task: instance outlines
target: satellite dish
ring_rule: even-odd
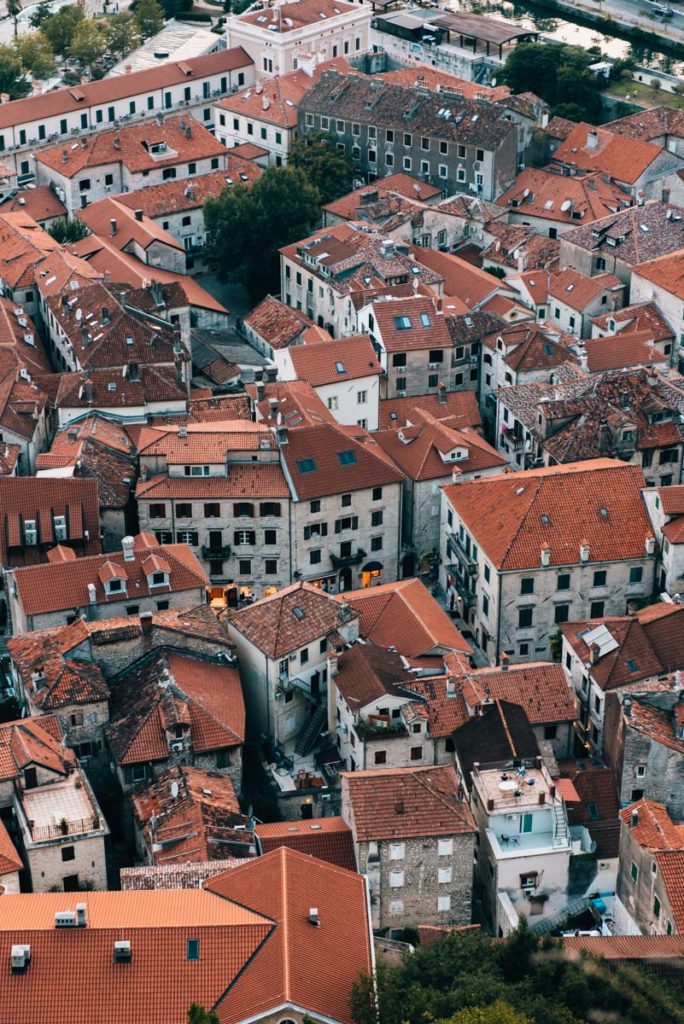
[[[175,799],[178,797],[179,791],[179,786],[177,781],[172,781],[170,788],[172,798]]]
[[[77,322],[80,322],[82,318],[82,311],[79,307],[76,311],[75,316]]]

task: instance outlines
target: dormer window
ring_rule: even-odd
[[[121,593],[124,589],[124,585],[122,580],[118,578],[113,578],[108,581],[105,585],[105,589],[108,594]]]
[[[150,588],[160,586],[168,586],[169,584],[168,573],[159,570],[148,577],[148,587]]]

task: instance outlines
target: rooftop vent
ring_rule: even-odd
[[[30,945],[12,945],[11,950],[11,957],[10,957],[12,973],[16,974],[25,972],[31,961]]]
[[[316,927],[320,927],[320,920],[319,915],[318,908],[314,907],[309,908],[308,920],[310,924]]]
[[[71,911],[56,911],[54,918],[54,922],[55,928],[72,928],[77,926],[77,916],[75,912]]]
[[[132,960],[131,942],[127,940],[121,940],[114,943],[113,958],[114,963],[130,963]]]

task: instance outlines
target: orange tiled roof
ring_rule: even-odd
[[[682,249],[659,258],[639,265],[635,269],[636,274],[652,282],[665,291],[671,293],[680,299],[684,298],[684,247]]]
[[[357,874],[285,847],[276,850],[206,882],[205,889],[239,905],[247,906],[275,922],[272,933],[230,988],[218,1009],[220,1024],[236,1024],[248,1017],[260,1015],[284,1006],[303,1007],[316,1017],[351,1024],[352,1018],[349,1002],[351,987],[361,973],[372,971],[372,954],[367,915],[365,878]],[[308,920],[311,907],[317,907],[320,926],[315,928]]]
[[[170,565],[169,588],[164,588],[164,594],[196,589],[203,590],[207,584],[206,574],[190,549],[184,544],[174,544],[150,548],[138,537],[133,560],[125,561],[122,552],[79,558],[73,561],[34,566],[16,570],[14,576],[20,601],[27,616],[37,615],[59,610],[89,606],[88,583],[95,586],[97,603],[107,603],[108,599],[98,578],[98,572],[108,561],[126,571],[127,590],[114,595],[114,600],[148,597],[152,593],[160,594],[160,589],[150,592],[142,564],[152,551],[160,551]]]
[[[628,831],[638,845],[652,852],[659,851],[684,851],[684,825],[674,824],[665,805],[646,799],[642,799],[618,811],[624,829]],[[636,814],[636,823],[633,822]]]
[[[511,665],[508,670],[483,669],[473,672],[463,678],[461,684],[464,689],[468,687],[467,702],[472,705],[473,700],[482,703],[491,700],[502,700],[522,706],[531,725],[537,725],[575,720],[577,712],[574,696],[561,665],[553,663]]]
[[[449,501],[490,560],[501,570],[539,567],[542,547],[550,547],[550,565],[570,565],[579,563],[581,543],[590,544],[590,562],[645,558],[645,540],[654,534],[641,495],[643,476],[640,468],[609,459],[595,459],[563,466],[521,472],[447,486],[445,492]]]
[[[458,430],[421,409],[414,409],[414,426],[381,431],[373,435],[376,441],[406,475],[416,481],[435,479],[451,480],[454,473],[468,474],[506,465],[506,459],[487,443],[479,433],[468,429]],[[446,461],[445,457],[455,450],[465,451],[467,455],[456,462]]]
[[[343,621],[339,601],[310,584],[299,582],[286,587],[230,615],[228,625],[231,634],[235,631],[243,636],[272,659],[279,658],[312,642],[335,633]]]
[[[330,863],[355,873],[357,869],[351,830],[342,817],[329,817],[301,821],[289,821],[274,823],[262,823],[256,825],[255,832],[261,852],[265,854],[281,847],[286,847]]]
[[[220,499],[250,498],[252,499],[289,498],[289,490],[282,469],[278,464],[256,463],[231,465],[227,478],[222,476],[199,478],[157,475],[138,485],[136,492],[137,500],[152,500],[189,498]]]
[[[409,657],[418,657],[435,652],[439,653],[459,651],[469,654],[472,650],[451,620],[419,579],[411,578],[366,589],[346,592],[337,596],[337,600],[351,605],[360,615],[360,633],[366,640],[384,647],[395,646],[400,653]]]
[[[451,349],[453,344],[443,311],[437,307],[434,300],[427,296],[413,296],[380,301],[373,304],[373,312],[384,347],[387,352],[400,352],[430,349]]]
[[[663,151],[661,147],[639,140],[625,138],[603,128],[584,123],[578,123],[552,155],[553,163],[564,163],[586,171],[601,171],[616,180],[632,184],[638,180]]]
[[[312,322],[303,312],[290,307],[271,295],[267,295],[244,319],[245,325],[266,342],[274,349],[285,348],[293,341],[300,336],[305,327],[311,326]]]
[[[305,380],[315,387],[381,374],[382,370],[368,335],[360,334],[345,337],[343,341],[318,342],[314,344],[293,346],[290,350],[290,355],[294,369],[299,379]]]
[[[488,272],[476,267],[455,255],[421,247],[415,250],[414,255],[417,260],[431,269],[444,279],[444,295],[461,299],[470,309],[478,307],[497,291],[512,291],[508,287]]]
[[[338,217],[348,220],[362,219],[357,215],[368,205],[374,206],[376,202],[370,203],[376,194],[380,201],[393,197],[410,202],[397,204],[398,208],[413,213],[417,212],[414,203],[423,203],[441,195],[440,189],[405,172],[398,172],[357,189],[323,207],[324,210]]]
[[[406,692],[410,687],[413,677],[404,664],[403,660],[397,652],[370,643],[352,645],[339,655],[338,670],[334,685],[344,698],[347,704],[354,712],[387,695],[409,698],[411,694]]]
[[[297,2],[284,3],[271,11],[259,9],[255,11],[249,11],[239,16],[240,22],[253,25],[265,32],[273,25],[275,33],[279,34],[294,31],[308,25],[317,24],[324,19],[332,19],[334,23],[336,17],[351,13],[355,9],[352,4],[338,0],[297,0]]]
[[[344,72],[352,70],[344,58],[337,58],[317,64],[311,73],[306,72],[301,68],[286,74],[263,80],[258,87],[251,86],[232,95],[220,99],[216,104],[218,108],[263,122],[290,129],[297,128],[297,109],[305,94],[325,70],[336,69]],[[301,4],[300,0],[294,7],[296,11]],[[217,132],[222,129],[217,124]]]
[[[549,295],[557,299],[573,309],[581,311],[598,298],[601,292],[619,291],[624,288],[624,283],[614,275],[608,274],[601,274],[592,276],[584,275],[570,266],[550,276],[549,283]]]
[[[85,555],[97,555],[100,550],[100,521],[97,484],[94,480],[80,479],[22,477],[0,477],[0,563],[7,567],[37,564],[46,560],[46,546],[59,543],[54,518],[62,515],[66,519],[68,543],[77,544]],[[36,522],[37,542],[27,546],[25,527],[27,521]]]
[[[21,870],[23,866],[22,861],[12,841],[1,818],[0,821],[0,881],[3,875],[13,873]]]
[[[348,788],[356,843],[374,840],[431,836],[449,836],[472,833],[477,829],[468,804],[458,798],[459,778],[454,765],[347,772],[342,773],[343,786]]]
[[[612,337],[586,340],[583,347],[587,357],[587,367],[590,372],[601,372],[609,370],[669,363],[669,357],[664,355],[650,343],[646,332],[631,334],[624,332]]]
[[[684,936],[644,935],[616,936],[611,935],[602,937],[584,936],[569,936],[562,939],[564,949],[578,954],[582,952],[608,960],[651,960],[664,961],[684,958]]]
[[[381,430],[393,427],[400,427],[414,422],[413,414],[415,409],[424,409],[438,419],[446,422],[454,429],[459,430],[469,427],[478,428],[482,425],[475,392],[470,390],[452,392],[444,392],[443,396],[434,394],[403,398],[397,398],[381,400],[379,404],[379,426]]]
[[[587,223],[620,210],[633,204],[634,198],[610,181],[606,182],[600,171],[583,177],[573,177],[562,175],[538,168],[526,168],[517,176],[513,185],[496,200],[499,205],[510,208],[517,214],[551,220],[555,222],[575,224],[579,221]]]
[[[0,780],[6,781],[16,779],[27,765],[38,765],[63,776],[76,765],[76,761],[73,752],[61,744],[62,735],[58,720],[51,715],[31,718],[0,724]]]
[[[655,854],[655,858],[666,893],[669,901],[675,927],[678,932],[684,931],[684,850],[676,851],[662,851]]]
[[[263,172],[256,164],[240,158],[229,151],[225,157],[225,169],[187,178],[172,179],[156,185],[149,185],[128,193],[121,193],[116,196],[117,201],[133,210],[142,210],[145,216],[155,219],[177,213],[202,207],[208,198],[215,198],[226,188],[235,184],[250,185],[260,177]]]

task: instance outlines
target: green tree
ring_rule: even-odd
[[[18,55],[13,45],[0,44],[0,91],[8,94],[11,99],[23,98],[30,90],[30,82],[27,78]]]
[[[91,233],[85,223],[77,218],[68,219],[67,217],[56,220],[48,229],[48,233],[57,241],[61,244],[77,242]]]
[[[518,1012],[509,1003],[498,1000],[488,1006],[484,1007],[469,1007],[461,1010],[447,1020],[439,1022],[439,1024],[536,1024],[528,1017]]]
[[[8,14],[13,20],[14,32],[15,38],[18,34],[18,16],[22,9],[21,0],[7,0],[6,5]]]
[[[77,27],[86,19],[83,8],[77,5],[67,5],[45,20],[42,25],[42,31],[51,44],[55,53],[66,58],[69,53]]]
[[[309,180],[320,192],[322,204],[326,204],[349,192],[353,185],[353,169],[344,156],[337,150],[335,142],[331,136],[323,132],[304,133],[294,143],[291,149],[288,162],[292,166],[301,168]]]
[[[112,16],[108,21],[106,32],[108,45],[111,52],[123,58],[127,54],[140,45],[141,37],[137,21],[131,11],[123,11]]]
[[[81,70],[86,69],[92,72],[93,64],[103,56],[107,47],[107,40],[104,33],[93,19],[85,19],[76,27],[69,50],[69,55],[77,64]]]
[[[164,20],[164,12],[162,6],[155,0],[136,0],[134,13],[140,34],[143,40],[147,39],[159,32],[163,26]]]
[[[20,718],[21,716],[21,710],[18,702],[15,697],[10,697],[5,700],[0,702],[0,723],[10,722]]]
[[[45,21],[51,17],[51,4],[50,0],[41,0],[36,9],[31,15],[29,19],[30,25],[34,28],[40,28]]]
[[[47,38],[42,31],[32,31],[16,38],[14,42],[15,48],[24,69],[37,79],[46,79],[56,72],[56,65],[53,48]]]
[[[205,224],[208,234],[205,251],[209,264],[221,279],[241,280],[255,297],[277,288],[279,264],[279,249],[307,235],[318,221],[320,194],[300,168],[288,167],[269,167],[250,189],[242,185],[224,190],[218,198],[208,200],[205,206]]]
[[[595,59],[595,55],[579,47],[536,43],[523,43],[510,52],[503,68],[497,75],[498,82],[508,85],[514,93],[532,91],[549,103],[553,114],[559,113],[559,105],[573,104],[579,119],[596,120],[600,114],[601,104],[600,91],[595,74],[589,70],[589,66]]]
[[[215,1011],[207,1011],[199,1004],[193,1003],[188,1010],[188,1019],[187,1024],[219,1024],[219,1019]]]

